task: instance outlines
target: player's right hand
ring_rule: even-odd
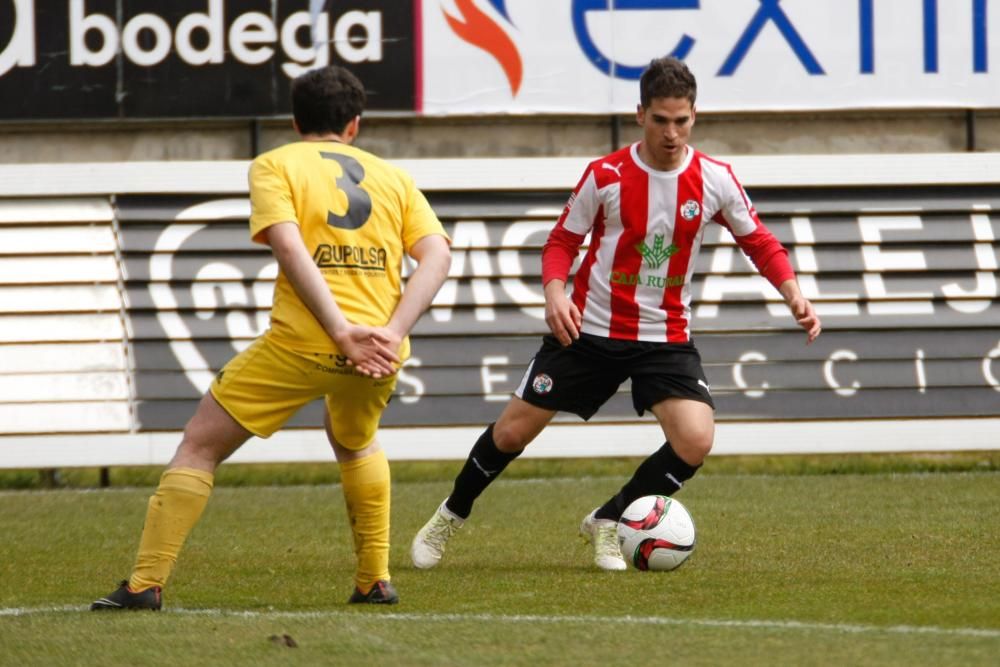
[[[363,374],[377,379],[394,374],[400,359],[397,353],[398,341],[393,341],[382,329],[365,325],[350,324],[334,338],[335,343],[356,369]]]
[[[582,325],[582,317],[578,308],[565,296],[564,285],[561,281],[553,280],[546,284],[545,289],[546,304],[545,309],[545,319],[552,333],[563,346],[568,346],[579,337],[580,329]]]

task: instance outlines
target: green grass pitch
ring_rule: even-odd
[[[581,517],[621,485],[635,461],[519,461],[484,495],[436,570],[419,572],[409,564],[408,546],[413,534],[447,493],[459,463],[394,464],[392,572],[402,603],[390,608],[347,606],[352,570],[350,538],[334,466],[225,468],[205,515],[190,537],[165,595],[163,613],[95,614],[85,610],[89,601],[112,590],[131,567],[150,487],[0,490],[0,665],[232,664],[247,665],[385,664],[390,665],[995,665],[1000,646],[1000,454],[979,453],[942,460],[889,457],[771,457],[734,462],[716,459],[677,496],[691,511],[699,533],[696,551],[680,569],[667,573],[603,573],[591,567],[589,549],[575,534]],[[150,483],[155,471],[115,471],[114,483]],[[0,483],[18,487],[26,477],[6,472]],[[67,474],[70,486],[89,486],[81,472]]]

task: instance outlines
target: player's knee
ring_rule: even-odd
[[[693,446],[694,452],[694,457],[698,460],[693,465],[701,464],[710,452],[714,443],[714,438],[709,434],[696,440]]]
[[[212,442],[198,437],[197,433],[186,430],[171,462],[171,467],[193,467],[201,469],[218,466],[226,457]]]
[[[493,440],[498,450],[505,453],[513,453],[522,451],[530,442],[531,438],[523,429],[518,428],[517,424],[500,420],[493,426]]]
[[[328,432],[329,439],[336,453],[342,452],[355,455],[356,458],[362,458],[373,447],[377,448],[374,430],[370,431],[364,428],[338,428],[336,433]]]
[[[672,446],[677,455],[684,461],[690,465],[700,465],[711,451],[714,439],[714,428],[704,429],[685,429],[685,432],[671,439]]]

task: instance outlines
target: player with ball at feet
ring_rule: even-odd
[[[410,556],[418,568],[432,568],[441,560],[446,544],[470,514],[475,500],[540,433],[559,410],[588,419],[630,378],[633,404],[639,415],[649,409],[661,427],[667,441],[643,461],[621,489],[584,518],[579,531],[594,546],[594,563],[602,570],[625,570],[616,532],[618,518],[631,502],[646,495],[670,496],[695,474],[714,444],[714,405],[699,354],[691,337],[691,288],[696,256],[707,224],[724,225],[763,276],[778,289],[810,344],[822,329],[812,304],[802,295],[785,249],[760,221],[748,197],[730,168],[687,145],[695,119],[696,80],[684,63],[673,57],[653,60],[641,78],[637,120],[644,132],[641,140],[589,164],[544,246],[542,263],[546,321],[550,329],[500,418],[483,431],[455,480],[453,491],[413,539]],[[572,294],[568,299],[565,288],[571,267],[588,233],[590,245],[574,277]]]

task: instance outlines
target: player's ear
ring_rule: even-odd
[[[294,130],[296,133],[301,135],[301,130],[300,132],[299,126],[296,120],[293,117],[292,122],[292,126]]]
[[[359,133],[360,129],[361,116],[359,115],[353,118],[344,128],[343,137],[347,143],[351,143],[356,138]]]
[[[636,118],[637,124],[641,126],[644,125],[645,108],[641,104],[637,104],[636,111]]]

